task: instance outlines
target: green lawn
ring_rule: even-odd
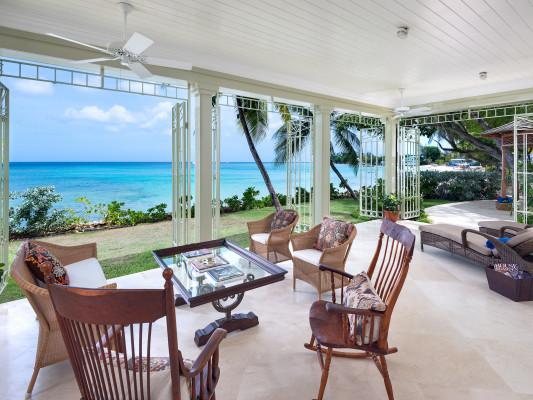
[[[108,279],[158,267],[152,257],[151,250],[171,246],[171,221],[151,224],[143,224],[133,227],[91,232],[75,233],[47,237],[43,240],[65,245],[72,245],[96,241],[98,249],[98,256]],[[243,247],[248,247],[248,240],[246,222],[262,218],[272,212],[274,208],[270,207],[221,215],[220,236],[225,237]],[[356,223],[367,221],[369,219],[358,216],[359,205],[351,199],[331,200],[331,215],[335,218]],[[6,288],[0,296],[0,303],[18,299],[24,297],[17,285],[10,279]],[[10,263],[21,241],[17,240],[10,242]],[[444,203],[431,200],[424,200],[424,207]]]

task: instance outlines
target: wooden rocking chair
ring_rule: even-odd
[[[304,344],[305,348],[316,351],[322,371],[318,400],[322,400],[327,382],[332,355],[350,358],[372,358],[383,378],[389,400],[394,399],[392,386],[387,367],[385,356],[397,352],[397,348],[389,346],[387,339],[390,321],[395,304],[405,281],[414,249],[415,237],[408,229],[385,219],[381,226],[378,244],[367,273],[378,295],[386,305],[386,310],[382,312],[352,308],[343,306],[344,296],[344,288],[354,277],[353,275],[322,265],[319,270],[331,273],[331,282],[335,281],[334,276],[342,280],[342,288],[340,292],[340,305],[336,301],[335,285],[331,285],[332,303],[321,300],[314,302],[310,310],[310,324],[312,332],[310,343]],[[349,320],[350,314],[354,316],[361,325],[359,331],[363,333],[363,342],[356,340],[356,336],[351,330]],[[333,349],[352,349],[357,351],[335,350]]]
[[[165,289],[85,289],[49,284],[49,291],[78,385],[83,400],[129,399],[166,400],[192,399],[197,400],[214,400],[216,387],[220,376],[219,361],[219,344],[227,334],[225,330],[217,329],[195,361],[184,360],[178,346],[171,269],[167,268],[163,273],[165,280]],[[165,317],[169,357],[156,357],[151,350],[153,323]]]

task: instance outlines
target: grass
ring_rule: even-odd
[[[150,224],[143,224],[132,227],[99,231],[67,234],[47,237],[42,240],[64,245],[73,245],[91,242],[97,242],[98,257],[108,279],[143,271],[158,267],[150,254],[152,250],[171,246],[171,221]],[[248,247],[248,239],[246,222],[263,218],[274,211],[273,207],[262,208],[221,215],[220,236],[225,237],[242,247]],[[351,199],[331,200],[331,214],[333,218],[357,223],[370,220],[359,216],[359,206]],[[10,278],[7,286],[0,296],[0,303],[23,298],[23,293]],[[9,259],[11,263],[21,240],[10,241]],[[445,203],[448,201],[430,200],[424,200],[424,207]]]

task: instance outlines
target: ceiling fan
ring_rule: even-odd
[[[108,56],[97,58],[71,61],[76,64],[94,63],[119,60],[122,65],[126,66],[136,74],[139,78],[144,79],[151,77],[153,75],[144,64],[159,66],[189,70],[193,69],[191,63],[172,60],[148,56],[143,54],[155,41],[135,31],[126,41],[127,23],[128,14],[135,8],[130,3],[124,2],[117,3],[121,8],[123,12],[124,23],[123,30],[123,40],[120,42],[112,42],[106,48],[95,46],[85,43],[63,36],[52,33],[47,33],[47,35],[90,48],[106,54]]]
[[[403,96],[405,89],[403,88],[399,88],[400,95],[401,97],[400,102],[400,106],[395,108],[393,110],[396,115],[392,119],[398,119],[402,118],[406,116],[417,115],[423,114],[431,111],[431,107],[424,107],[412,108],[408,106],[404,106],[403,103],[404,99]]]

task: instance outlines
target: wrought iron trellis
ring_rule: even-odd
[[[1,277],[0,278],[0,294],[7,284],[9,265],[8,267],[9,223],[9,133],[9,90],[0,82],[0,158],[0,200],[0,221],[2,221],[0,228],[0,262],[4,264],[4,268],[0,268]]]
[[[533,147],[533,114],[526,114],[522,115],[516,115],[514,119],[514,157],[513,210],[513,216],[515,221],[527,223],[533,222],[533,211],[531,197],[533,197],[533,156],[530,151]]]
[[[94,73],[78,70],[63,68],[51,65],[18,61],[4,58],[0,58],[0,76],[33,80],[58,84],[63,84],[81,87],[100,89],[122,92],[182,100],[187,100],[188,88],[164,83],[159,83],[143,81],[105,74],[102,66],[101,73]]]
[[[383,217],[383,207],[382,200],[385,188],[384,176],[385,148],[383,127],[360,128],[359,135],[360,146],[359,155],[359,173],[360,191],[359,195],[360,211],[360,215],[369,217],[378,218]]]
[[[401,215],[403,219],[417,218],[420,214],[421,197],[420,192],[420,133],[418,127],[400,127],[399,130],[397,145],[398,153],[398,182],[401,201]]]

